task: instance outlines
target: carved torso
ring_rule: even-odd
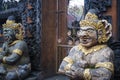
[[[11,63],[5,64],[7,63],[3,64],[7,69],[8,71],[11,70],[9,71],[15,70],[20,66],[25,65],[26,63],[26,65],[30,64],[30,61],[28,51],[27,46],[25,42],[20,40],[17,40],[15,41],[9,45],[8,46],[8,50],[6,56],[7,57],[11,56],[12,55],[14,57],[14,55],[11,54],[15,54],[15,53],[12,52],[16,49],[21,49],[19,50],[23,51],[21,57],[20,56],[19,60],[17,60],[13,63],[15,64]],[[10,60],[14,60],[14,58],[11,58]],[[8,60],[8,62],[9,62],[9,61]]]
[[[82,68],[84,72],[84,69],[89,69],[91,70],[90,75],[91,73],[92,80],[96,80],[99,79],[101,80],[106,79],[111,80],[108,78],[112,78],[109,76],[112,75],[113,70],[114,71],[113,66],[112,62],[113,64],[114,55],[112,50],[106,45],[100,45],[94,46],[89,49],[86,49],[80,45],[73,47],[70,51],[69,55],[66,57],[65,57],[60,66],[59,71],[61,72],[65,72],[65,75],[67,71],[71,71],[72,70],[71,67],[74,66],[75,66],[75,70],[80,69]],[[81,71],[78,71],[79,72],[75,74],[77,75],[80,75]],[[96,78],[96,76],[97,72],[98,74]],[[106,66],[106,65],[110,65],[111,66]],[[85,77],[83,76],[78,76],[81,77]],[[98,73],[103,72],[100,74]],[[73,73],[71,72],[70,72],[71,74]],[[106,75],[107,77],[107,78],[105,77]],[[70,64],[72,65],[69,65]],[[102,76],[103,75],[105,76]],[[104,79],[101,79],[102,78]]]
[[[97,51],[87,55],[86,57],[85,55],[85,59],[89,64],[90,65],[94,65],[98,63],[99,62],[107,61],[112,62],[113,60],[113,51],[108,47],[106,47]],[[108,57],[111,56],[111,58]]]
[[[73,47],[70,52],[68,56],[69,56],[74,60],[76,61],[80,59],[85,60],[90,64],[94,65],[95,64],[98,62],[100,62],[104,61],[104,58],[108,58],[108,62],[109,61],[112,61],[114,59],[110,58],[107,57],[112,56],[113,56],[113,52],[110,48],[106,46],[100,49],[99,49],[96,51],[91,52],[88,50],[90,53],[86,54],[79,49],[79,45],[74,47]]]

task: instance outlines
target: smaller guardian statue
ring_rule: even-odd
[[[28,76],[30,71],[31,71],[31,65],[29,56],[28,52],[28,48],[26,43],[27,42],[23,41],[23,29],[21,24],[20,23],[16,23],[15,20],[14,16],[10,16],[10,18],[9,16],[5,24],[3,24],[3,32],[4,42],[0,52],[0,80],[23,80]]]

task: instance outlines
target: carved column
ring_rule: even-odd
[[[22,3],[24,4],[21,4],[21,8],[22,6],[21,10],[20,14],[21,14],[22,23],[24,27],[25,31],[25,35],[24,38],[27,43],[29,48],[30,58],[31,58],[32,70],[31,76],[35,76],[37,78],[34,78],[36,80],[40,80],[42,79],[40,67],[40,61],[41,57],[40,59],[41,51],[41,0],[28,0]],[[32,80],[33,78],[29,78],[28,80]]]

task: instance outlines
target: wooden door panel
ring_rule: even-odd
[[[41,54],[42,61],[41,65],[43,70],[45,74],[45,76],[49,76],[55,74],[55,62],[56,64],[55,60],[56,46],[56,33],[57,35],[56,30],[56,13],[55,13],[57,9],[56,8],[56,2],[58,1],[54,0],[50,1],[52,0],[42,0],[42,44],[41,46],[42,50],[41,48],[42,56]]]
[[[46,75],[47,77],[55,74],[57,69],[57,64],[56,66],[57,61],[57,57],[56,56],[57,52],[58,48],[57,50],[58,45],[61,44],[65,43],[66,29],[66,2],[68,0],[42,0],[42,37],[41,50],[42,54],[41,57],[42,55],[41,59],[42,58],[41,62],[42,62],[41,64],[42,68],[45,73],[45,77]],[[59,40],[61,40],[61,42],[59,43],[58,44]],[[63,51],[62,53],[64,53]]]

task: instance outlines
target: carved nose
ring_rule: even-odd
[[[85,31],[82,31],[81,34],[81,36],[85,36],[89,34]]]
[[[86,39],[90,38],[86,35],[83,35],[79,37],[82,39]]]

